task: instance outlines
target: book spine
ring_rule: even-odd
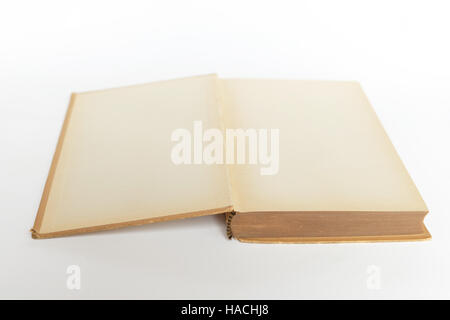
[[[232,219],[236,214],[236,213],[234,210],[226,214],[226,227],[227,235],[228,239],[232,239],[233,235],[232,233],[232,229],[231,225]]]

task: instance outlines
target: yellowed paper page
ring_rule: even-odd
[[[260,165],[242,164],[229,166],[234,206],[237,212],[280,211],[414,211],[427,212],[426,206],[358,83],[352,82],[279,80],[244,80],[227,79],[221,80],[224,124],[228,128],[279,129],[279,171],[273,175],[260,175]]]
[[[224,212],[231,209],[226,170],[224,165],[175,165],[171,159],[171,151],[174,144],[171,140],[171,133],[178,128],[192,129],[193,121],[200,120],[208,127],[220,127],[219,110],[216,94],[217,77],[210,75],[93,92],[74,94],[70,106],[49,176],[33,231],[35,236],[40,237],[53,233],[59,235],[112,228],[124,225],[138,224],[181,217]]]

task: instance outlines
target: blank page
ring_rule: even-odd
[[[193,120],[201,120],[206,127],[220,127],[219,111],[216,94],[217,79],[215,75],[203,76],[93,92],[74,94],[71,103],[36,221],[34,231],[41,234],[84,228],[95,228],[99,226],[137,221],[150,222],[154,218],[189,213],[195,214],[224,212],[231,206],[225,165],[175,165],[171,160],[171,150],[175,142],[171,142],[171,133],[179,127],[192,131]]]
[[[224,122],[227,128],[279,129],[279,172],[274,175],[260,175],[260,165],[230,165],[230,179],[233,190],[232,194],[235,210],[241,212],[280,211],[427,211],[425,204],[407,172],[358,83],[351,82],[278,80],[221,80],[222,89]]]

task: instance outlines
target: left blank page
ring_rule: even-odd
[[[206,127],[220,127],[219,111],[216,94],[217,79],[215,75],[209,75],[121,88],[76,94],[72,97],[33,230],[33,237],[46,237],[85,232],[192,216],[225,212],[232,209],[225,166],[189,165],[175,165],[171,160],[171,150],[175,142],[171,142],[171,133],[178,128],[185,128],[191,131],[195,120],[201,120]]]

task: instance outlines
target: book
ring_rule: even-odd
[[[358,82],[251,79],[220,79],[214,74],[112,89],[72,94],[32,232],[33,238],[49,238],[205,215],[224,214],[228,236],[244,242],[277,243],[310,243],[325,242],[425,240],[431,237],[423,222],[428,209],[383,128]]]

